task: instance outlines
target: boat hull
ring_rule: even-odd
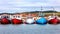
[[[5,18],[1,19],[1,24],[10,24],[11,23],[10,20],[6,19],[8,18]]]
[[[16,19],[12,19],[12,24],[22,24],[24,22],[22,20]]]
[[[35,22],[35,20],[33,19],[26,19],[26,22],[24,23],[29,24],[34,24]]]
[[[47,24],[47,19],[46,19],[43,17],[39,19],[37,21],[36,19],[36,24],[42,24],[40,25]]]
[[[51,21],[50,19],[48,23],[51,24],[59,24],[59,20],[57,19],[51,19]]]

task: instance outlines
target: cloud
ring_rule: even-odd
[[[54,7],[57,11],[60,11],[59,8],[60,10],[60,0],[0,0],[0,8],[1,12],[0,10],[1,13],[9,11],[7,12],[10,13],[11,13],[12,10],[12,14],[13,13],[17,11],[19,12],[28,11],[33,11],[35,9],[36,10],[40,10],[40,8],[41,6],[46,7],[43,9],[46,10],[46,9],[45,9],[47,7],[47,10],[49,9],[53,9],[48,7],[52,7],[50,6]],[[58,7],[58,8],[57,9],[57,7]]]

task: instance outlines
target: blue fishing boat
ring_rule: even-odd
[[[38,24],[47,24],[47,19],[45,18],[44,17],[45,14],[42,13],[42,6],[41,8],[41,14],[39,11],[39,16],[41,16],[41,18],[37,19],[36,22]]]
[[[39,24],[47,24],[47,22],[46,18],[42,17],[40,19],[36,20],[36,23]]]

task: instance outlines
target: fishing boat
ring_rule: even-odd
[[[30,15],[32,14],[29,14],[26,19],[26,24],[34,24],[35,22],[34,18]]]
[[[43,25],[47,24],[47,19],[45,18],[43,13],[42,12],[42,6],[41,9],[41,14],[39,11],[39,16],[40,18],[36,20],[36,24],[40,24]]]
[[[52,17],[54,18],[48,20],[50,21],[47,23],[52,24],[58,24],[60,22],[56,14],[56,12],[54,12]],[[53,12],[55,10],[53,7]]]
[[[58,20],[56,16],[55,18],[54,18],[48,21],[50,22],[47,23],[52,24],[59,24],[59,18]]]
[[[1,24],[10,24],[11,23],[9,19],[8,18],[10,17],[6,16],[0,16],[4,18],[1,18]]]
[[[22,24],[23,22],[23,21],[20,16],[16,16],[18,17],[14,16],[14,18],[11,19],[12,24]]]

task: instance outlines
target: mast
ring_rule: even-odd
[[[42,11],[43,10],[42,7],[42,5],[40,10],[41,10],[40,12],[39,10],[39,16],[42,16]]]
[[[41,5],[41,17],[43,17],[43,12],[42,11],[43,9]]]
[[[53,16],[56,16],[55,8],[53,6],[52,9],[54,12],[53,11]]]

